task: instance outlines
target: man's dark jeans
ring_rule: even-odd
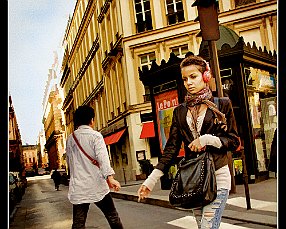
[[[101,201],[97,202],[95,202],[95,205],[102,211],[106,218],[109,224],[112,229],[123,229],[123,226],[114,204],[113,200],[110,193],[108,193]],[[89,209],[89,203],[85,203],[83,204],[73,205],[73,222],[72,229],[84,229],[88,211]]]

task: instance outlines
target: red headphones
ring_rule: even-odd
[[[210,81],[211,77],[210,67],[209,66],[208,62],[204,61],[206,64],[206,69],[203,74],[202,77],[203,77],[203,81],[206,83]]]

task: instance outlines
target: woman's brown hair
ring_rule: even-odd
[[[207,64],[206,62],[202,57],[194,55],[191,55],[182,60],[182,63],[181,61],[180,66],[181,70],[182,68],[187,66],[194,65],[200,66],[199,72],[204,73],[207,69]]]

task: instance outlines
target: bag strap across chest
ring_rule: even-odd
[[[99,167],[99,163],[89,155],[87,154],[79,143],[79,142],[74,133],[73,131],[72,135],[76,143],[80,149],[89,160],[91,160],[92,163],[98,167]]]

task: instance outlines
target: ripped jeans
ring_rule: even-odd
[[[198,226],[198,229],[219,229],[220,224],[222,215],[229,195],[229,190],[227,189],[223,189],[223,188],[217,190],[217,196],[215,200],[211,203],[207,205],[202,208],[197,208],[192,210]]]

